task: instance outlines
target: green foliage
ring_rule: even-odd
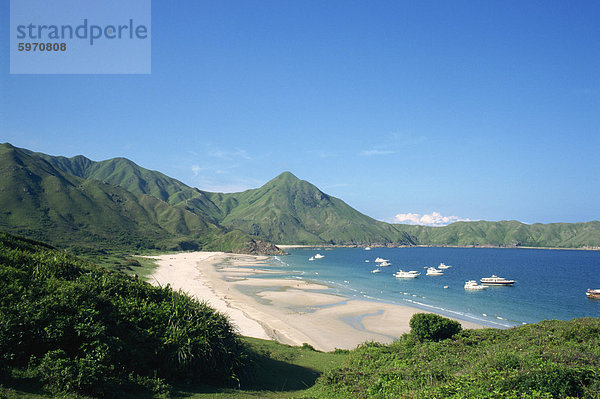
[[[363,345],[350,353],[342,367],[328,371],[319,378],[316,385],[307,392],[307,396],[325,398],[484,398],[564,398],[568,397],[591,398],[600,397],[600,373],[597,368],[600,363],[600,318],[585,318],[568,321],[547,321],[508,330],[463,330],[451,339],[420,342],[413,332],[405,335],[399,340],[389,345],[371,343]]]
[[[89,395],[122,396],[118,392],[147,387],[160,391],[165,384],[209,381],[213,383],[237,384],[246,363],[247,354],[227,318],[206,305],[168,287],[154,287],[138,279],[89,264],[64,252],[53,250],[45,245],[0,232],[0,363],[13,369],[31,368],[52,392],[76,392]]]
[[[433,313],[418,313],[413,315],[409,323],[411,328],[411,332],[420,342],[427,341],[437,341],[450,338],[462,330],[460,323],[454,320],[449,319]]]

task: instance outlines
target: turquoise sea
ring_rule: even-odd
[[[367,250],[360,248],[332,248],[316,247],[288,249],[289,255],[273,257],[270,267],[283,272],[287,277],[311,281],[328,285],[331,292],[350,298],[385,302],[416,307],[445,315],[494,327],[504,328],[549,319],[567,320],[578,317],[600,317],[600,301],[586,298],[585,291],[589,288],[600,288],[600,251],[472,248],[374,248]],[[489,276],[493,274],[517,281],[514,286],[491,287],[480,291],[464,291],[465,281]],[[442,262],[453,267],[446,270],[443,276],[425,276],[427,266],[438,266]],[[392,274],[399,270],[418,270],[422,274],[415,279],[396,279]],[[380,268],[380,273],[370,273],[376,266],[374,260],[378,257],[388,259],[393,265]],[[310,257],[318,253],[325,257],[309,261]],[[261,278],[282,277],[267,275]]]

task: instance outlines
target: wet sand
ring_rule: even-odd
[[[152,284],[169,285],[207,302],[218,311],[228,315],[240,334],[265,339],[273,339],[285,344],[300,345],[307,343],[319,350],[330,351],[336,348],[351,349],[366,341],[388,343],[410,331],[409,321],[413,314],[424,312],[418,308],[368,301],[350,300],[344,297],[329,293],[327,286],[296,279],[276,278],[262,279],[254,277],[267,273],[271,275],[279,273],[266,267],[267,257],[214,252],[196,252],[156,256],[158,268],[149,279]],[[464,328],[484,328],[480,325],[459,320]]]

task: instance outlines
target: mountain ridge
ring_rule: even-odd
[[[153,170],[146,169],[125,158],[114,158],[103,161],[93,161],[81,155],[69,158],[52,156],[21,149],[26,154],[45,161],[47,166],[87,182],[94,181],[120,188],[135,196],[148,196],[160,201],[166,205],[193,214],[208,224],[223,232],[240,231],[234,235],[239,238],[241,231],[253,239],[291,245],[297,244],[314,245],[403,246],[417,245],[450,246],[544,247],[571,248],[600,248],[600,222],[535,224],[529,225],[516,221],[491,221],[459,222],[439,227],[392,224],[378,221],[353,209],[342,200],[325,193],[308,181],[299,179],[289,171],[283,172],[260,187],[235,193],[215,193],[188,186],[180,181]],[[156,215],[149,218],[155,220]]]
[[[64,164],[66,159],[60,159],[53,164],[31,152],[3,144],[0,149],[0,229],[13,233],[48,242],[54,245],[84,251],[108,251],[114,248],[178,250],[194,249],[246,251],[248,247],[256,246],[255,239],[238,230],[224,228],[188,210],[173,206],[151,195],[133,193],[121,187],[93,179],[85,179],[62,171],[54,165]]]

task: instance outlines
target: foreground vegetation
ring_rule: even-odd
[[[41,243],[0,232],[0,398],[89,397],[282,398],[531,398],[600,397],[600,318],[588,318],[566,321],[548,321],[508,330],[461,330],[459,323],[431,314],[416,314],[410,322],[411,332],[390,345],[367,343],[352,351],[318,352],[308,345],[292,347],[273,342],[236,336],[228,319],[200,302],[167,287],[155,287],[127,274],[102,268]],[[128,259],[132,268],[139,270],[153,267]]]
[[[433,336],[437,334],[415,334],[414,330],[391,345],[366,343],[350,353],[343,367],[325,373],[310,392],[314,397],[341,398],[563,398],[571,397],[600,398],[600,318],[586,318],[571,321],[560,321],[552,320],[508,330],[467,330],[457,333],[448,339],[420,341],[423,336]]]
[[[15,370],[28,370],[29,376],[44,383],[47,389],[54,393],[67,392],[104,396],[121,396],[123,392],[147,390],[163,394],[170,383],[192,383],[205,382],[236,385],[244,374],[248,355],[228,319],[203,303],[167,287],[155,287],[125,274],[94,266],[43,244],[0,233],[0,355],[1,373],[8,376]]]

